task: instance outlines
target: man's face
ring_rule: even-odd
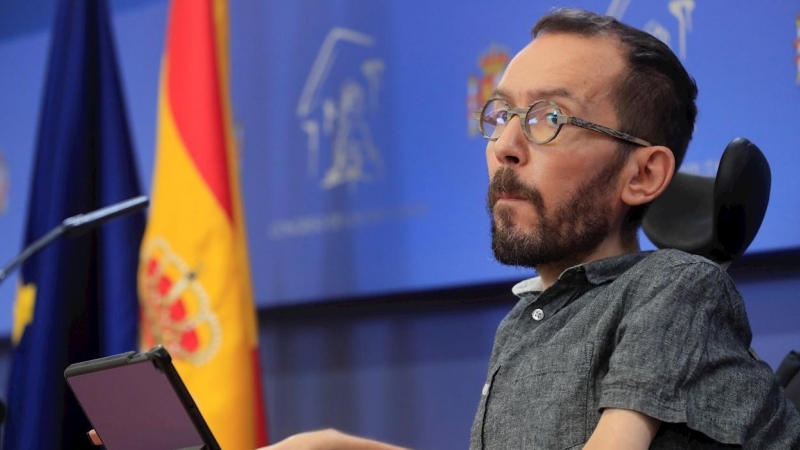
[[[619,143],[610,137],[566,124],[554,140],[546,144],[534,144],[527,139],[520,126],[519,117],[514,117],[497,140],[487,145],[487,162],[491,181],[487,205],[492,219],[492,239],[495,256],[501,263],[531,267],[550,264],[577,264],[599,246],[618,223],[622,204],[619,197],[621,190],[618,174],[624,160],[620,158]],[[622,74],[625,66],[620,45],[612,38],[587,38],[566,34],[544,34],[529,44],[511,61],[497,89],[498,94],[514,108],[525,108],[536,100],[547,99],[556,103],[564,113],[616,129],[618,121],[611,102],[610,91]]]

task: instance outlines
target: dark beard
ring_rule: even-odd
[[[622,165],[623,160],[611,164],[593,178],[580,185],[572,198],[556,207],[552,214],[548,214],[541,194],[536,187],[525,185],[512,168],[504,167],[496,172],[490,183],[487,204],[487,209],[491,219],[492,249],[498,262],[507,265],[535,268],[540,266],[556,264],[571,266],[577,264],[600,245],[610,232],[610,211],[609,196]],[[538,217],[535,229],[528,231],[518,229],[514,222],[514,212],[509,208],[495,206],[502,192],[509,193],[526,200],[533,206]]]

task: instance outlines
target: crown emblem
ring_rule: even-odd
[[[172,251],[166,241],[161,238],[155,238],[147,246],[141,257],[139,272],[139,287],[142,329],[140,340],[141,347],[146,349],[161,343],[177,359],[185,361],[197,366],[205,365],[214,355],[221,345],[221,329],[218,319],[211,309],[208,295],[198,278],[199,268],[190,269],[178,255]]]
[[[794,48],[796,51],[796,55],[794,61],[797,68],[797,84],[800,85],[800,14],[798,14],[796,18],[797,36],[794,42]]]
[[[467,123],[469,136],[477,136],[479,133],[478,125],[473,117],[473,113],[479,110],[488,100],[494,91],[501,78],[510,59],[510,54],[506,49],[498,45],[491,45],[478,59],[478,65],[482,73],[479,75],[469,75],[467,81]]]
[[[499,46],[493,44],[479,59],[478,65],[482,70],[485,75],[495,75],[503,72],[510,59],[509,53]]]

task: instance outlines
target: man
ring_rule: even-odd
[[[609,18],[578,10],[557,10],[542,18],[533,29],[533,40],[510,63],[494,95],[478,116],[484,136],[489,139],[486,154],[491,179],[488,200],[495,257],[502,263],[535,268],[540,276],[513,287],[520,300],[499,327],[482,396],[471,434],[471,449],[523,448],[696,449],[729,446],[751,448],[800,449],[800,416],[776,384],[769,368],[749,355],[751,333],[742,300],[726,273],[708,260],[672,250],[640,253],[636,235],[645,207],[665,190],[685,153],[694,128],[696,85],[669,48],[653,37]],[[397,449],[395,447],[329,430],[296,435],[269,448],[279,450],[298,448]]]

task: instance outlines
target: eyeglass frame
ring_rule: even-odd
[[[488,100],[481,109],[473,113],[473,118],[478,121],[479,129],[482,135],[487,139],[491,141],[497,141],[499,136],[493,138],[484,133],[482,117],[487,106],[494,101],[501,101],[508,106],[509,122],[515,115],[519,117],[519,122],[523,132],[527,139],[532,142],[538,144],[545,144],[554,140],[557,136],[563,126],[568,124],[607,135],[618,139],[644,147],[648,147],[652,146],[649,142],[625,133],[588,121],[569,115],[563,113],[560,107],[552,101],[547,99],[540,99],[533,102],[526,108],[512,108],[510,104],[504,99],[499,97],[495,97]],[[546,103],[552,106],[556,112],[556,127],[554,133],[549,139],[539,142],[533,139],[530,134],[528,129],[525,125],[525,118],[538,103]]]

